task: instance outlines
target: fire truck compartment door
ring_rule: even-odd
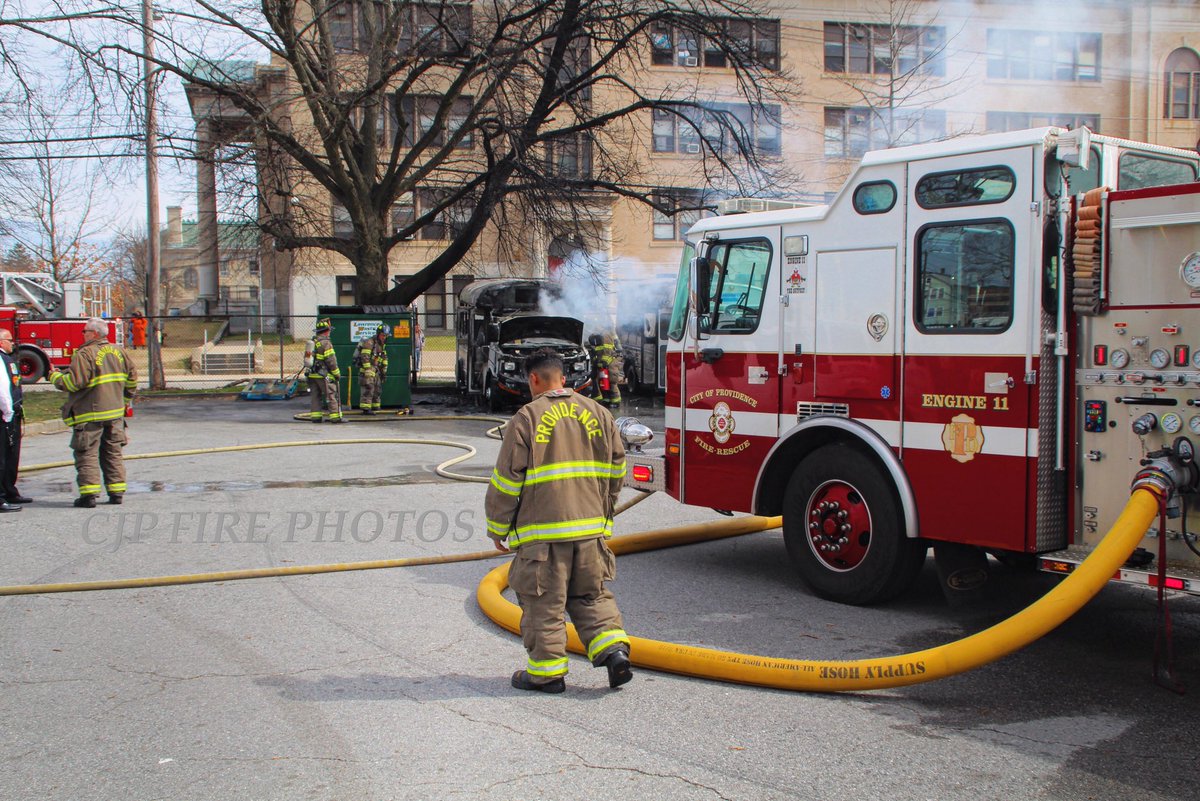
[[[814,348],[814,392],[817,397],[884,400],[898,396],[895,365],[896,320],[902,319],[896,308],[900,275],[897,269],[897,251],[893,246],[872,249],[817,252],[815,290],[820,298],[815,310],[816,330]]]
[[[906,328],[903,338],[902,458],[916,496],[922,537],[1014,550],[1026,550],[1028,500],[1036,486],[1031,462],[1038,454],[1037,374],[1041,342],[1041,205],[1041,156],[1035,147],[975,152],[909,164],[906,275]]]
[[[683,355],[682,498],[684,502],[737,511],[750,511],[757,469],[779,434],[779,300],[778,295],[779,227],[743,229],[714,243],[709,252],[710,269],[698,291],[704,313],[701,328],[708,336],[698,343],[685,339]]]

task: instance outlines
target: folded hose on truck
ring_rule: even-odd
[[[1137,486],[1121,515],[1091,555],[1049,593],[1019,613],[977,634],[938,647],[896,656],[848,661],[796,660],[735,653],[631,636],[630,658],[635,665],[684,675],[786,690],[827,692],[883,689],[931,681],[971,670],[1007,655],[1042,637],[1076,612],[1100,590],[1137,547],[1160,507],[1158,487]],[[510,562],[490,571],[477,588],[477,600],[484,613],[503,628],[519,634],[521,609],[503,598]],[[706,539],[703,535],[688,539],[688,529],[653,532],[610,540],[612,550],[619,555]],[[568,649],[576,653],[586,653],[573,626],[568,625]],[[730,523],[764,518],[743,518]]]

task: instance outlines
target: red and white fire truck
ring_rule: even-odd
[[[109,317],[111,313],[111,294],[107,285],[97,281],[57,282],[51,274],[6,272],[0,274],[0,326],[12,331],[17,346],[16,353],[23,384],[35,383],[46,375],[52,367],[68,366],[75,350],[83,344],[83,327],[89,317]],[[119,321],[109,322],[109,341],[120,343],[123,339],[123,327]]]
[[[1195,477],[1191,440],[1200,441],[1200,189],[1197,153],[1052,127],[869,152],[828,205],[709,217],[692,227],[676,286],[670,331],[664,453],[630,452],[628,485],[665,491],[686,504],[784,517],[785,545],[801,577],[822,597],[858,604],[882,601],[904,590],[916,576],[928,550],[1037,559],[1043,568],[1069,573],[1121,512],[1142,457],[1166,449]],[[1187,494],[1165,533],[1151,528],[1142,556],[1152,559],[1165,535],[1166,587],[1200,594],[1200,551],[1187,521],[1200,531],[1200,496]],[[1115,578],[1155,586],[1158,567],[1130,562]]]

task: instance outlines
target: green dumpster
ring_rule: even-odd
[[[358,371],[352,361],[359,340],[372,337],[381,324],[386,324],[392,331],[385,344],[389,365],[382,389],[381,403],[383,407],[406,408],[411,406],[410,376],[413,347],[413,314],[406,307],[391,305],[368,305],[364,306],[318,306],[318,316],[329,318],[332,327],[330,337],[341,373],[340,396],[344,411],[358,407],[359,397]]]

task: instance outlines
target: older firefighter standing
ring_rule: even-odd
[[[306,351],[305,359],[306,371],[311,401],[310,412],[310,422],[320,423],[326,420],[337,423],[344,422],[340,406],[339,393],[340,372],[333,347],[329,338],[331,324],[329,318],[319,318],[316,323],[314,338]]]
[[[508,579],[522,606],[521,631],[528,658],[526,669],[515,672],[510,683],[518,689],[562,693],[568,668],[564,612],[569,613],[593,665],[606,667],[611,688],[630,681],[629,640],[613,595],[604,584],[615,577],[615,558],[604,540],[611,535],[614,508],[625,474],[625,454],[610,414],[598,404],[565,388],[561,356],[545,349],[530,356],[525,366],[533,399],[510,419],[485,500],[488,533],[499,551],[516,550]]]
[[[359,406],[363,413],[372,415],[381,408],[381,397],[382,387],[388,368],[388,360],[386,350],[386,341],[391,332],[387,325],[381,324],[372,337],[360,341],[356,349],[354,360],[359,369],[360,402]]]
[[[71,394],[62,407],[62,418],[73,430],[71,445],[74,455],[80,497],[73,502],[76,507],[94,508],[103,483],[110,504],[121,504],[126,487],[122,450],[127,441],[125,415],[137,385],[136,369],[128,353],[121,347],[107,341],[108,322],[93,317],[83,326],[84,345],[76,350],[67,369],[52,374],[50,379],[55,387]]]

